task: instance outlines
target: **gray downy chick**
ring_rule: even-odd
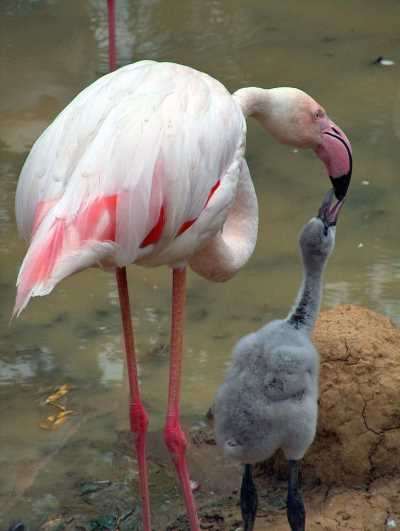
[[[312,218],[302,229],[299,240],[303,264],[304,276],[295,304],[286,319],[272,321],[257,331],[242,337],[234,348],[232,365],[216,396],[214,405],[216,440],[227,456],[245,464],[241,493],[241,507],[246,531],[253,529],[257,506],[257,495],[251,472],[251,464],[270,458],[278,449],[282,449],[289,463],[289,477],[287,507],[288,519],[292,530],[301,531],[305,529],[305,512],[298,480],[298,465],[314,438],[317,424],[318,400],[319,354],[309,339],[320,309],[324,269],[335,243],[336,222],[344,200],[336,201],[332,189],[326,196],[316,217]]]

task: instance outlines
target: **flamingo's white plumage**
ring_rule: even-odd
[[[90,266],[116,269],[121,306],[131,394],[130,417],[138,458],[145,531],[151,530],[145,459],[145,439],[148,419],[140,398],[127,289],[125,265],[135,263],[151,266],[164,264],[173,268],[173,294],[170,379],[165,438],[181,480],[192,529],[199,528],[185,460],[186,439],[180,427],[179,410],[183,315],[186,265],[210,280],[226,280],[235,274],[249,259],[256,243],[258,219],[257,201],[245,158],[246,117],[255,116],[270,134],[280,141],[301,148],[312,148],[325,163],[339,198],[345,196],[351,173],[351,146],[345,135],[327,116],[322,107],[304,92],[292,88],[264,89],[253,88],[241,89],[232,96],[221,83],[207,75],[182,65],[142,61],[106,75],[78,94],[36,141],[24,165],[17,188],[16,214],[19,231],[30,243],[17,280],[18,289],[14,313],[19,314],[33,296],[47,294],[65,277]]]
[[[31,244],[19,274],[16,310],[21,311],[31,296],[47,294],[63,278],[83,268],[96,264],[121,267],[137,261],[149,265],[168,264],[172,266],[186,262],[200,246],[220,229],[234,200],[240,172],[247,173],[244,157],[246,125],[239,105],[218,81],[193,69],[179,65],[142,61],[104,76],[80,93],[64,110],[34,144],[21,173],[16,196],[16,216],[20,232]],[[252,246],[246,253],[250,255],[255,242],[255,236],[245,241]]]

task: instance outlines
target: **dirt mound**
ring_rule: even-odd
[[[320,479],[324,483],[336,483],[351,485],[369,482],[385,474],[399,473],[400,469],[400,331],[388,318],[370,310],[352,305],[343,305],[321,313],[312,339],[321,354],[320,405],[317,436],[304,461],[304,477]],[[279,455],[273,462],[273,468],[278,472],[286,471],[286,464]]]

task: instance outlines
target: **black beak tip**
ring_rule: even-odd
[[[351,173],[335,178],[330,177],[334,190],[335,195],[338,200],[340,201],[344,199],[347,193],[350,183],[351,177]]]

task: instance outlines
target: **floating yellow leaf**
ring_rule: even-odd
[[[57,401],[67,394],[72,387],[72,384],[64,384],[59,387],[50,395],[46,399],[44,403],[55,407],[59,410],[56,414],[48,416],[46,420],[40,423],[39,426],[43,429],[50,430],[54,430],[58,428],[64,424],[68,419],[68,417],[76,413],[75,411],[67,409],[68,408],[64,405],[57,403]]]
[[[46,398],[45,403],[52,403],[58,400],[62,397],[69,392],[72,387],[71,384],[63,384],[52,394]]]
[[[66,410],[66,406],[64,406],[55,402],[52,402],[48,404],[57,408],[62,411],[65,411]]]
[[[68,419],[65,417],[60,417],[55,420],[53,424],[54,428],[58,427],[64,424]]]
[[[61,419],[65,417],[69,417],[69,415],[74,415],[75,411],[72,410],[72,409],[68,409],[65,411],[61,411],[57,416],[58,419]]]
[[[47,421],[41,422],[39,426],[43,429],[49,430],[53,430],[57,429],[61,426],[68,420],[68,416],[51,416],[46,419],[46,420]]]

